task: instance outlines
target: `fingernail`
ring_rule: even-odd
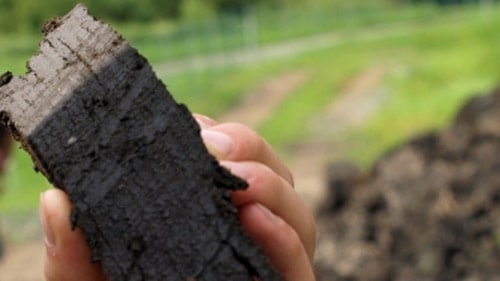
[[[45,193],[41,193],[40,197],[39,214],[42,227],[43,230],[45,235],[45,242],[46,246],[50,248],[54,248],[56,246],[54,233],[51,228],[45,211],[45,205],[46,201],[45,197]]]
[[[227,135],[223,133],[217,131],[211,130],[202,130],[201,135],[207,146],[209,150],[216,150],[211,152],[218,154],[220,156],[224,156],[229,154],[232,149],[234,144],[232,139]]]
[[[203,115],[197,114],[193,114],[193,116],[200,127],[202,129],[206,129],[213,126],[216,122],[210,118]]]
[[[263,205],[259,203],[256,203],[257,206],[263,211],[264,211],[269,218],[273,223],[275,223],[279,222],[279,218],[276,215]]]
[[[223,161],[219,163],[227,169],[234,175],[242,179],[247,180],[250,178],[250,172],[247,166],[243,163],[234,162],[230,161]]]

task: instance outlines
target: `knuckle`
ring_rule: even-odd
[[[316,239],[317,231],[317,226],[316,221],[313,215],[309,213],[308,218],[306,221],[307,228],[308,232],[308,238],[312,240],[314,240]]]
[[[305,225],[303,236],[303,241],[305,249],[308,254],[310,259],[314,258],[315,247],[316,243],[317,227],[316,221],[313,216],[313,215],[309,213],[308,217],[304,222],[304,227]]]
[[[292,188],[295,188],[295,179],[291,170],[287,167],[285,167],[285,178],[289,183]]]
[[[304,246],[301,241],[299,236],[295,230],[288,226],[284,232],[285,234],[286,232],[286,236],[284,236],[287,241],[284,241],[284,245],[287,245],[288,250],[287,250],[291,256],[298,256],[304,253]]]
[[[242,158],[251,158],[251,156],[258,155],[262,154],[265,150],[265,141],[257,132],[250,128],[242,124],[238,123],[230,123],[231,129],[237,141],[237,146],[235,150],[236,155]]]
[[[254,166],[252,168],[252,172],[251,176],[248,180],[248,183],[258,192],[265,192],[266,190],[265,186],[269,186],[269,180],[270,182],[273,178],[273,172],[270,168],[265,165],[260,163],[255,162],[250,165]]]
[[[44,272],[45,280],[48,281],[57,281],[55,274],[55,273],[52,267],[47,260],[46,260],[44,264]]]

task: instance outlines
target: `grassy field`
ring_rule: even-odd
[[[358,40],[356,36],[347,36],[343,44],[291,57],[243,67],[234,67],[222,70],[187,73],[165,79],[178,98],[191,106],[193,110],[214,115],[233,105],[250,89],[274,76],[294,70],[301,69],[311,73],[311,78],[276,109],[272,117],[258,129],[270,142],[281,150],[306,138],[309,132],[308,125],[341,91],[349,79],[369,68],[380,66],[392,69],[383,81],[388,95],[384,107],[362,127],[353,129],[347,137],[360,145],[349,155],[352,159],[366,167],[379,155],[405,138],[417,133],[441,127],[446,124],[463,101],[470,95],[491,89],[500,78],[500,71],[495,62],[500,56],[500,52],[497,48],[500,38],[495,35],[500,25],[500,10],[479,11],[475,8],[470,10],[460,10],[448,13],[444,16],[427,22],[408,22],[401,28],[373,40]],[[382,32],[393,27],[389,25],[382,28],[374,28],[375,32]]]
[[[333,32],[345,39],[341,44],[292,56],[245,65],[231,65],[221,68],[186,72],[162,78],[179,100],[189,105],[192,110],[214,116],[221,114],[239,102],[245,94],[270,78],[295,70],[303,70],[310,75],[306,82],[294,91],[273,113],[269,120],[257,128],[273,145],[286,154],[289,147],[308,138],[311,132],[309,126],[342,91],[349,79],[370,68],[380,66],[390,69],[383,82],[386,94],[384,106],[363,125],[352,129],[344,137],[346,142],[353,143],[352,150],[345,153],[354,161],[366,167],[379,155],[409,136],[444,126],[448,122],[459,105],[469,96],[477,92],[491,89],[499,79],[500,43],[500,8],[481,10],[474,6],[465,9],[443,10],[427,6],[412,10],[408,9],[401,13],[385,12],[386,17],[367,11],[360,12],[355,20],[347,16],[336,19],[327,19],[323,25],[314,27],[313,12],[305,15],[303,19],[292,10],[279,17],[266,16],[264,12],[257,14],[260,24],[258,36],[251,45],[267,45],[317,33]],[[192,55],[242,48],[250,44],[235,32],[224,30],[214,35],[212,29],[205,33],[185,31],[166,23],[160,23],[145,30],[140,26],[122,26],[117,28],[155,64]],[[37,207],[39,193],[49,186],[41,176],[34,173],[29,158],[17,150],[11,162],[10,171],[3,180],[4,193],[0,198],[0,214],[29,212]],[[6,38],[0,36],[0,70],[8,68],[19,74],[24,71],[24,61],[36,51],[38,36],[22,36]],[[370,39],[360,39],[357,30],[381,35]],[[217,39],[208,43],[198,42],[204,36]],[[286,26],[299,31],[292,33],[282,33]],[[311,10],[328,15],[328,8]],[[272,21],[280,20],[279,24]]]
[[[414,20],[422,21],[434,18],[438,14],[447,12],[433,5],[424,5],[413,7],[403,7],[399,9],[394,9],[374,4],[365,3],[360,6],[354,6],[348,3],[341,3],[337,2],[331,4],[290,6],[277,12],[273,9],[263,9],[245,12],[241,17],[228,16],[211,19],[193,20],[187,21],[177,28],[169,22],[160,22],[154,25],[131,25],[117,26],[118,30],[122,33],[154,63],[160,61],[183,58],[193,55],[207,54],[229,50],[240,49],[256,46],[263,46],[297,38],[335,30],[368,26],[372,24],[387,23],[395,23]]]

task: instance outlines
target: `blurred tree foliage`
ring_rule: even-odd
[[[185,16],[198,18],[222,13],[227,14],[240,15],[248,8],[255,6],[267,6],[277,9],[283,6],[304,3],[341,3],[347,1],[333,0],[140,0],[26,0],[0,0],[0,32],[31,32],[39,29],[46,20],[54,16],[66,14],[76,3],[81,2],[88,6],[92,13],[98,17],[113,22],[147,22],[161,20],[178,20]],[[349,2],[383,2],[392,0],[350,0]]]
[[[130,21],[151,21],[168,18],[179,18],[182,0],[144,0],[140,1],[134,0],[32,0],[0,0],[0,31],[6,32],[11,31],[31,31],[39,29],[46,20],[54,16],[66,14],[76,3],[81,2],[87,5],[94,15],[104,19],[117,22]]]
[[[435,3],[441,5],[447,5],[466,4],[483,4],[481,3],[487,4],[495,2],[499,2],[499,0],[398,0],[401,2],[422,3]]]
[[[108,21],[121,22],[145,22],[169,19],[170,20],[177,20],[184,17],[191,18],[201,18],[222,13],[227,14],[240,15],[253,6],[267,6],[274,9],[279,9],[284,6],[305,3],[334,3],[340,6],[351,5],[363,5],[405,3],[434,2],[442,4],[455,3],[490,2],[498,0],[351,0],[347,1],[343,0],[144,0],[140,1],[134,0],[15,0],[0,0],[0,32],[4,33],[11,32],[31,32],[39,29],[46,20],[54,16],[66,14],[77,2],[82,2],[87,5],[93,14]]]
[[[289,1],[283,0],[206,0],[212,3],[213,7],[220,13],[231,13],[240,14],[248,7],[265,3],[266,5],[285,4],[288,2],[296,2],[298,1],[288,0]]]

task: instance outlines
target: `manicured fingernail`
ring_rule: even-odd
[[[197,114],[193,114],[193,116],[200,127],[202,129],[206,129],[213,126],[216,122],[210,118],[203,115]]]
[[[248,168],[248,166],[243,163],[234,162],[230,161],[221,161],[220,164],[227,169],[234,175],[242,179],[247,180],[250,178],[250,172]]]
[[[45,193],[41,193],[40,197],[39,214],[42,227],[43,230],[45,235],[45,240],[46,246],[50,248],[54,248],[56,246],[54,233],[51,227],[50,226],[49,221],[46,214],[45,207],[46,201],[45,197]]]
[[[256,203],[257,206],[263,211],[264,211],[269,218],[273,223],[275,223],[279,222],[279,218],[276,215],[263,205],[259,203]]]
[[[225,156],[229,154],[233,147],[234,143],[232,139],[227,135],[223,133],[217,131],[211,130],[202,130],[201,135],[207,146],[209,150],[213,153],[218,154],[215,156]]]

